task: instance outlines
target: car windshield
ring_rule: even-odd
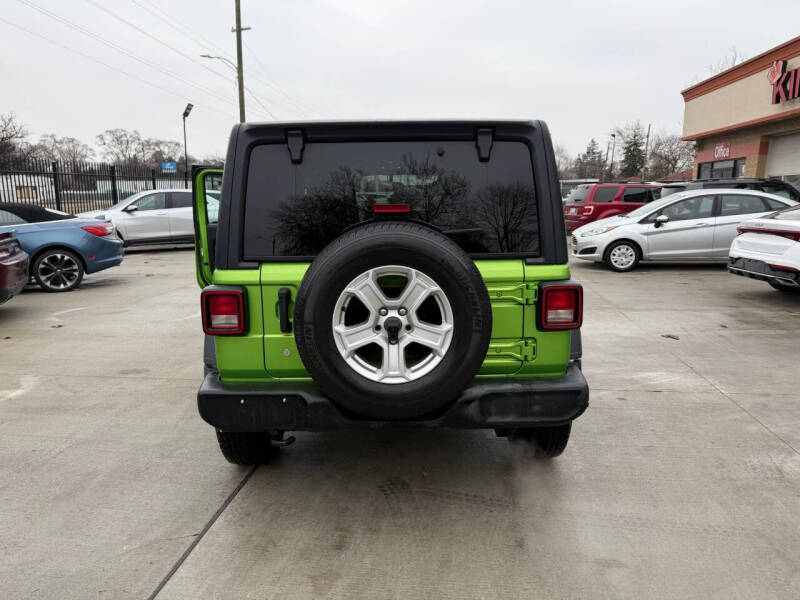
[[[622,216],[626,216],[632,218],[637,218],[646,216],[651,213],[657,211],[667,205],[681,198],[686,196],[686,194],[680,193],[674,193],[676,194],[671,194],[665,197],[663,196],[659,199],[644,205]]]
[[[129,195],[122,200],[114,204],[109,208],[103,210],[111,210],[118,209],[123,207],[130,202],[141,195],[142,195],[142,192],[136,192],[136,193]],[[103,212],[101,210],[97,212]]]

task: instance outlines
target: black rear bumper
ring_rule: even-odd
[[[796,271],[776,268],[760,260],[739,257],[730,260],[727,267],[729,272],[739,275],[763,281],[770,282],[790,287],[800,287],[800,277]]]
[[[265,384],[257,388],[223,385],[215,371],[208,372],[198,392],[198,408],[203,419],[218,430],[236,432],[267,431],[315,431],[357,428],[389,428],[442,427],[467,429],[488,428],[500,429],[564,424],[580,416],[588,406],[589,396],[588,385],[578,365],[572,362],[563,377],[555,379],[503,379],[477,380],[461,394],[442,415],[427,420],[397,421],[362,420],[345,414],[312,384]]]

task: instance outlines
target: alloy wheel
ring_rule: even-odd
[[[336,347],[347,365],[362,376],[377,383],[400,384],[418,379],[431,371],[442,361],[451,343],[454,327],[453,313],[449,300],[439,285],[430,277],[418,270],[406,266],[388,265],[368,270],[355,277],[341,292],[334,306],[332,325]]]

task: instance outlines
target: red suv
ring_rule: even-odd
[[[566,197],[563,209],[566,228],[570,232],[579,227],[591,222],[604,218],[628,212],[660,197],[661,186],[646,184],[616,183],[604,183],[602,184],[585,184],[577,187]]]

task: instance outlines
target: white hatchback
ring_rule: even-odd
[[[81,217],[110,219],[115,226],[119,237],[123,239],[125,245],[193,243],[194,237],[192,194],[190,190],[183,189],[143,190],[106,209],[81,213]]]
[[[730,248],[728,270],[733,273],[765,281],[777,290],[793,293],[800,293],[800,206],[774,213],[761,218],[743,222],[738,229],[740,235],[735,238]]]
[[[573,257],[605,263],[613,270],[621,272],[632,270],[641,261],[680,261],[727,262],[730,245],[737,233],[737,226],[743,221],[798,204],[788,198],[754,190],[736,189],[698,189],[673,194],[646,204],[626,214],[599,220],[576,229],[571,237]]]

